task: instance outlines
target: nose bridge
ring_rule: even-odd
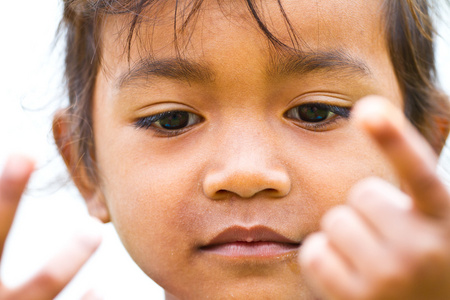
[[[239,171],[258,172],[268,168],[275,152],[273,150],[275,142],[271,137],[270,130],[262,127],[251,126],[251,124],[247,124],[246,128],[242,128],[233,132],[231,137],[227,141],[231,148],[225,150],[226,161],[230,170]]]
[[[228,197],[233,194],[242,198],[250,198],[261,192],[271,197],[283,197],[289,193],[291,186],[290,178],[285,167],[277,156],[276,145],[272,131],[263,121],[247,119],[245,124],[238,126],[234,125],[231,130],[218,137],[220,141],[217,148],[216,160],[206,174],[203,185],[204,193],[209,197],[213,199],[219,199]]]

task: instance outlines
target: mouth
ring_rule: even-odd
[[[232,226],[221,232],[206,245],[199,248],[203,251],[208,253],[235,259],[244,258],[276,258],[288,255],[296,254],[302,243],[294,241],[275,231],[265,226],[254,226],[249,228],[240,226]]]

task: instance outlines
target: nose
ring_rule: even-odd
[[[291,185],[290,180],[285,172],[273,170],[264,171],[251,170],[241,169],[230,170],[227,172],[216,172],[218,173],[208,175],[205,179],[203,187],[205,195],[212,199],[222,199],[227,197],[232,194],[236,195],[242,198],[250,198],[258,194],[263,193],[270,197],[275,197],[277,198],[285,196],[289,193]]]
[[[241,198],[251,198],[259,194],[267,197],[278,198],[286,196],[290,192],[291,186],[291,181],[285,166],[280,161],[273,153],[277,152],[272,149],[272,143],[259,141],[255,142],[255,135],[251,139],[244,137],[237,138],[234,136],[234,143],[230,143],[222,141],[221,145],[228,145],[224,147],[220,147],[215,155],[218,158],[212,163],[213,167],[208,170],[203,181],[203,191],[206,196],[212,199],[224,199],[233,196],[237,196]]]

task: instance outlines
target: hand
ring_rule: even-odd
[[[392,299],[401,300],[450,300],[450,193],[435,173],[437,157],[422,137],[406,120],[402,112],[385,100],[378,97],[368,97],[355,107],[354,115],[355,121],[367,131],[384,152],[399,176],[403,191],[380,179],[366,179],[355,186],[349,194],[348,204],[334,208],[325,214],[321,223],[321,231],[308,238],[302,247],[300,258],[302,268],[314,291],[324,299],[343,300],[388,300]]]
[[[23,299],[30,300],[52,299],[65,287],[100,244],[100,236],[94,235],[88,236],[80,236],[73,240],[67,249],[54,258],[37,274],[21,286],[16,288],[9,288],[0,283],[0,300],[19,300]],[[34,167],[30,160],[23,157],[16,156],[9,159],[0,178],[0,260],[2,254],[7,236],[12,224],[19,201]],[[88,294],[83,299],[88,299]]]

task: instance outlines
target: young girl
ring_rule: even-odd
[[[450,299],[450,194],[435,173],[436,158],[448,134],[449,116],[447,100],[434,85],[433,35],[427,1],[336,1],[258,1],[248,0],[100,1],[66,0],[63,24],[67,29],[66,73],[71,106],[55,114],[54,137],[74,181],[86,201],[90,213],[104,222],[112,221],[127,251],[143,271],[166,290],[166,299]],[[80,239],[63,264],[52,265],[22,287],[14,289],[0,288],[0,299],[50,299],[59,292],[98,245],[98,238]],[[11,158],[0,180],[0,241],[4,244],[19,198],[33,167],[26,158]]]

